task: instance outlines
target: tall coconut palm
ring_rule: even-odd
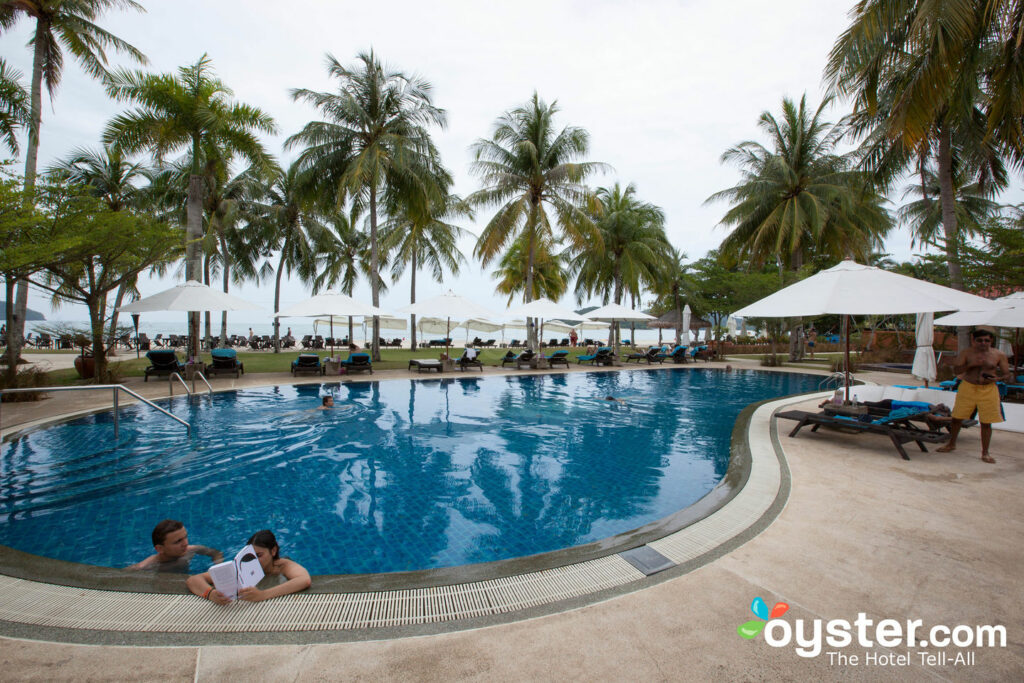
[[[5,60],[0,59],[0,137],[6,145],[11,154],[19,154],[19,148],[17,136],[19,130],[26,127],[30,120],[29,97],[21,83],[22,75],[20,71],[9,66]]]
[[[670,245],[667,256],[660,264],[658,273],[654,280],[652,289],[657,296],[662,297],[662,301],[666,300],[669,305],[662,308],[670,307],[676,314],[675,342],[678,346],[681,342],[681,326],[684,298],[689,296],[690,280],[688,275],[689,267],[686,263],[687,255]]]
[[[540,244],[566,241],[575,248],[599,247],[600,239],[589,216],[584,209],[591,195],[584,181],[607,165],[584,160],[589,150],[589,134],[582,128],[567,126],[558,131],[554,124],[554,115],[558,112],[557,101],[548,106],[535,92],[529,103],[505,113],[497,120],[491,138],[478,140],[470,147],[474,157],[470,171],[481,179],[483,187],[467,198],[472,206],[499,208],[479,237],[474,253],[485,266],[511,243],[522,240],[527,261],[524,287],[526,302],[533,301],[535,287],[533,283],[535,258]],[[530,330],[530,344],[536,348],[535,330]]]
[[[63,48],[72,54],[87,73],[102,81],[108,77],[106,49],[113,49],[126,54],[142,65],[148,61],[139,50],[94,23],[109,8],[144,10],[143,6],[133,0],[4,0],[0,5],[0,29],[9,29],[22,16],[35,20],[35,32],[29,44],[33,50],[33,67],[31,83],[31,113],[25,171],[25,185],[27,189],[34,187],[36,172],[42,110],[41,95],[44,81],[52,101],[61,80],[64,62]]]
[[[50,171],[65,174],[72,183],[88,187],[95,195],[104,201],[111,211],[119,211],[129,208],[140,208],[140,192],[137,183],[148,177],[149,169],[142,163],[129,161],[120,149],[109,145],[100,150],[85,148],[77,148],[67,157],[51,167]],[[111,343],[116,336],[119,315],[118,310],[126,294],[137,294],[137,276],[124,282],[117,290],[109,327],[108,339]]]
[[[254,213],[255,219],[251,227],[262,235],[262,242],[267,250],[279,252],[278,264],[274,270],[275,278],[274,311],[280,310],[280,292],[284,274],[296,272],[302,281],[310,283],[317,277],[318,270],[316,260],[319,254],[332,248],[334,240],[324,220],[324,215],[309,188],[309,178],[301,173],[298,162],[294,162],[286,169],[276,168],[257,203]],[[274,318],[274,352],[280,351],[280,318]]]
[[[855,113],[873,120],[880,137],[896,149],[912,150],[922,159],[927,147],[936,159],[942,221],[951,287],[963,289],[958,245],[962,237],[958,228],[954,185],[955,149],[960,138],[980,121],[983,136],[999,142],[1020,165],[1023,159],[1020,131],[1024,104],[1021,97],[1024,60],[1021,52],[1024,11],[1023,0],[945,0],[941,2],[910,0],[894,3],[883,0],[863,0],[851,10],[852,22],[833,47],[825,75],[833,92],[854,99]],[[899,163],[893,163],[893,176],[903,171]],[[888,161],[898,161],[899,153]]]
[[[740,184],[712,195],[706,202],[729,201],[732,205],[720,223],[734,228],[721,244],[720,250],[737,261],[750,261],[756,266],[778,260],[784,267],[797,271],[808,257],[822,250],[834,256],[853,256],[864,259],[891,226],[891,219],[882,206],[883,200],[864,183],[863,175],[851,170],[851,160],[836,153],[836,144],[845,131],[843,124],[833,125],[823,120],[824,109],[831,101],[827,98],[812,114],[802,97],[798,106],[788,98],[783,99],[781,120],[766,110],[760,117],[759,126],[770,138],[770,148],[755,141],[746,141],[724,152],[721,161],[739,164],[743,175]]]
[[[118,145],[130,154],[150,150],[158,162],[174,151],[185,150],[190,156],[190,173],[186,206],[186,278],[199,280],[202,270],[201,240],[203,235],[203,184],[202,167],[206,150],[216,149],[229,158],[240,157],[256,168],[267,168],[273,161],[257,137],[257,133],[276,133],[276,126],[270,116],[258,108],[231,100],[233,93],[225,84],[214,76],[209,58],[204,54],[195,64],[179,68],[177,74],[150,74],[120,70],[113,74],[107,82],[108,94],[119,100],[134,103],[137,107],[114,118],[103,132],[103,141]],[[198,355],[199,333],[199,315],[189,315],[190,355]]]
[[[402,205],[389,212],[392,217],[381,230],[381,248],[391,257],[393,281],[397,281],[408,267],[410,274],[410,303],[416,303],[416,276],[420,267],[427,267],[435,282],[442,282],[446,272],[456,275],[465,260],[457,245],[458,240],[470,233],[448,221],[473,215],[470,208],[459,196],[447,194],[452,180],[445,172],[437,181],[437,189],[424,212],[413,206]],[[411,347],[415,349],[417,344],[415,315],[410,317]]]
[[[356,213],[368,213],[371,256],[371,289],[373,306],[379,306],[379,279],[378,206],[381,201],[404,201],[424,208],[429,198],[428,186],[437,155],[427,127],[447,125],[445,112],[433,105],[430,84],[424,80],[387,67],[371,52],[357,55],[358,64],[352,68],[342,65],[332,55],[327,56],[328,75],[339,80],[338,92],[320,92],[303,89],[292,90],[293,100],[311,103],[326,120],[311,122],[286,141],[286,148],[303,147],[298,160],[302,171],[309,171],[315,179],[314,186],[319,193],[333,198],[339,209],[347,198],[353,203]],[[375,316],[373,326],[372,358],[379,361],[379,320]]]
[[[902,198],[917,197],[912,201],[903,205],[899,212],[899,218],[911,228],[913,243],[936,245],[941,242],[942,222],[942,206],[936,199],[939,195],[939,182],[933,167],[922,170],[921,182],[906,186]],[[985,219],[998,213],[1001,204],[993,200],[995,188],[991,183],[970,182],[969,169],[959,168],[954,175],[955,210],[959,234],[968,237],[978,234]]]

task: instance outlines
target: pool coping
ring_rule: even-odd
[[[174,644],[320,642],[398,637],[465,629],[563,611],[633,591],[688,572],[738,547],[768,526],[782,508],[788,495],[789,475],[771,418],[762,414],[767,407],[806,400],[810,393],[752,403],[741,411],[732,431],[729,467],[721,483],[694,505],[641,528],[584,546],[498,562],[427,571],[357,576],[317,576],[312,590],[257,606],[264,611],[280,612],[273,605],[331,600],[322,596],[348,596],[370,611],[392,599],[416,602],[442,594],[450,603],[452,590],[463,595],[479,590],[516,593],[515,581],[564,585],[569,574],[574,574],[571,589],[545,587],[548,596],[514,596],[504,601],[487,596],[490,605],[452,611],[453,618],[434,619],[414,609],[413,614],[358,621],[368,625],[333,629],[259,630],[219,630],[161,631],[156,621],[137,633],[111,633],[109,623],[87,619],[67,628],[51,617],[57,608],[41,609],[51,616],[32,617],[44,605],[26,605],[48,597],[62,603],[69,597],[53,594],[69,591],[78,599],[85,593],[103,594],[109,599],[187,602],[189,611],[206,609],[213,621],[226,612],[183,592],[181,576],[127,577],[123,571],[48,559],[0,546],[0,594],[29,594],[9,609],[0,608],[0,633],[17,636],[96,643]],[[767,462],[760,447],[751,448],[751,432],[756,425],[767,426],[778,474],[765,490],[750,491],[748,485],[755,460],[763,467]],[[670,558],[674,567],[647,577],[617,553],[645,545]],[[715,518],[744,491],[757,497],[754,517],[748,512],[740,530]],[[161,605],[161,613],[186,606]]]

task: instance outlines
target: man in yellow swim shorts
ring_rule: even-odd
[[[950,452],[955,450],[957,437],[964,420],[970,418],[976,409],[981,424],[982,462],[995,463],[989,452],[992,430],[991,424],[1003,421],[997,382],[1010,375],[1007,355],[992,347],[995,341],[994,333],[981,327],[972,332],[971,346],[957,356],[954,369],[961,381],[952,413],[951,434],[949,442],[936,450],[940,452]]]

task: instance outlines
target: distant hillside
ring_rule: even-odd
[[[38,312],[31,309],[27,309],[26,321],[40,321],[45,320],[45,316],[41,313]],[[0,317],[2,317],[2,311],[6,311],[6,302],[0,300]]]

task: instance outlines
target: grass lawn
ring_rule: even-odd
[[[246,374],[290,372],[290,365],[299,353],[294,351],[284,351],[280,353],[254,352],[238,352],[238,358],[244,365]],[[381,348],[381,361],[373,363],[374,367],[380,369],[407,369],[409,360],[415,358],[430,358],[437,359],[444,351],[442,347],[415,350],[390,348]],[[112,365],[116,365],[119,375],[123,377],[141,377],[149,363],[144,356],[138,360],[130,353],[123,354],[109,359]],[[85,384],[73,369],[53,371],[49,373],[52,384],[57,385]],[[507,349],[482,349],[479,356],[484,365],[498,366]],[[571,359],[584,353],[583,348],[569,349]],[[458,358],[462,352],[461,348],[452,348],[451,352],[452,358]],[[321,350],[318,354],[322,359],[329,356],[329,350],[325,351]],[[544,348],[547,353],[564,347]],[[336,355],[347,357],[347,352],[335,351]],[[202,354],[203,360],[210,361],[208,354]],[[179,353],[179,358],[183,358],[185,354]],[[67,351],[71,355],[77,352]],[[30,356],[32,351],[25,351]],[[522,349],[515,349],[517,353]]]

